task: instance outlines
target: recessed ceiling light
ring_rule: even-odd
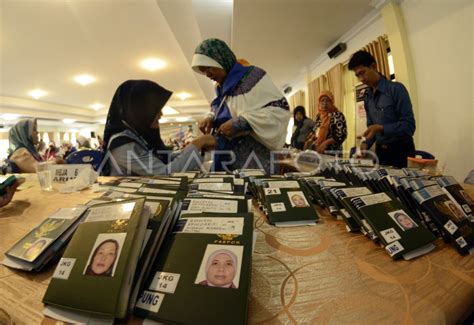
[[[143,68],[149,71],[155,71],[164,68],[166,65],[166,63],[162,60],[155,58],[149,58],[142,60],[140,64],[142,68]]]
[[[103,104],[99,103],[95,103],[91,105],[90,106],[90,107],[97,111],[105,107]]]
[[[6,114],[1,115],[2,119],[9,121],[12,121],[17,119],[21,116],[17,114],[4,113]]]
[[[75,81],[83,86],[90,84],[96,81],[96,78],[90,75],[86,74],[82,74],[80,75],[76,75],[74,78]]]
[[[177,93],[176,96],[182,100],[186,100],[187,98],[191,97],[191,94],[190,94],[186,92],[179,92],[181,93]]]
[[[165,106],[162,110],[163,115],[175,115],[180,113],[180,112],[173,108],[169,106]]]
[[[72,124],[76,121],[73,119],[69,119],[67,118],[62,120],[64,124]]]
[[[31,91],[30,90],[29,95],[32,97],[37,100],[42,97],[48,94],[47,93],[47,92],[43,90],[39,89],[35,89]]]

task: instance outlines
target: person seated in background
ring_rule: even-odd
[[[342,145],[347,136],[347,129],[345,117],[342,112],[338,111],[334,104],[334,97],[331,91],[322,91],[318,98],[318,113],[313,131],[308,137],[305,143],[304,149],[316,150],[318,153],[335,154],[342,151]]]
[[[216,82],[216,97],[211,104],[211,111],[200,124],[199,128],[204,134],[215,133],[217,137],[217,150],[233,151],[235,158],[231,153],[214,155],[213,164],[213,170],[220,171],[227,169],[233,170],[243,168],[262,168],[271,173],[271,150],[281,150],[286,141],[286,133],[290,116],[288,103],[281,91],[277,88],[265,71],[255,66],[245,66],[238,62],[235,55],[224,41],[217,39],[207,39],[198,45],[193,56],[192,69]]]
[[[15,164],[17,170],[12,170],[13,172],[24,173],[35,173],[35,163],[43,160],[36,148],[36,146],[39,142],[37,130],[37,120],[32,118],[19,121],[9,130],[9,141],[10,145],[9,154],[7,160]]]
[[[305,108],[302,106],[298,106],[293,110],[294,120],[294,124],[296,127],[291,139],[291,146],[300,150],[303,150],[306,139],[313,128],[315,123],[311,119],[306,116]]]
[[[200,168],[200,151],[204,149],[213,148],[216,144],[213,136],[207,135],[201,136],[192,141],[180,154],[172,159],[170,152],[161,139],[159,120],[162,115],[162,110],[172,93],[154,82],[147,80],[127,80],[119,86],[114,95],[108,113],[104,134],[104,159],[99,169],[103,175],[163,175],[175,172]]]

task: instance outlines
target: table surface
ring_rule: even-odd
[[[316,226],[277,228],[269,225],[262,213],[255,210],[255,230],[258,234],[255,250],[252,260],[252,279],[249,309],[249,324],[372,323],[454,323],[464,318],[472,311],[474,302],[474,258],[470,256],[460,256],[454,249],[440,240],[436,241],[437,248],[429,254],[411,261],[392,261],[386,252],[361,234],[348,233],[343,222],[318,209],[322,221]],[[85,202],[101,194],[87,190],[73,194],[62,194],[56,191],[42,193],[34,177],[30,177],[8,206],[0,209],[0,251],[4,252],[20,238],[58,208],[69,207]],[[39,274],[16,271],[0,265],[0,324],[12,321],[18,324],[37,324],[43,322],[42,299],[54,270],[54,265]],[[474,194],[474,186],[465,186],[470,193]]]

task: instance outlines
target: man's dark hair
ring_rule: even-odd
[[[354,68],[361,65],[364,66],[369,67],[373,64],[371,63],[376,63],[376,62],[373,56],[369,53],[365,51],[360,50],[352,55],[348,65],[349,70],[354,70]]]

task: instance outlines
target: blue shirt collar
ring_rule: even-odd
[[[376,89],[376,91],[383,93],[386,93],[388,89],[388,85],[389,81],[382,75],[381,75],[378,83]],[[373,97],[374,93],[373,88],[369,87],[369,92]]]

